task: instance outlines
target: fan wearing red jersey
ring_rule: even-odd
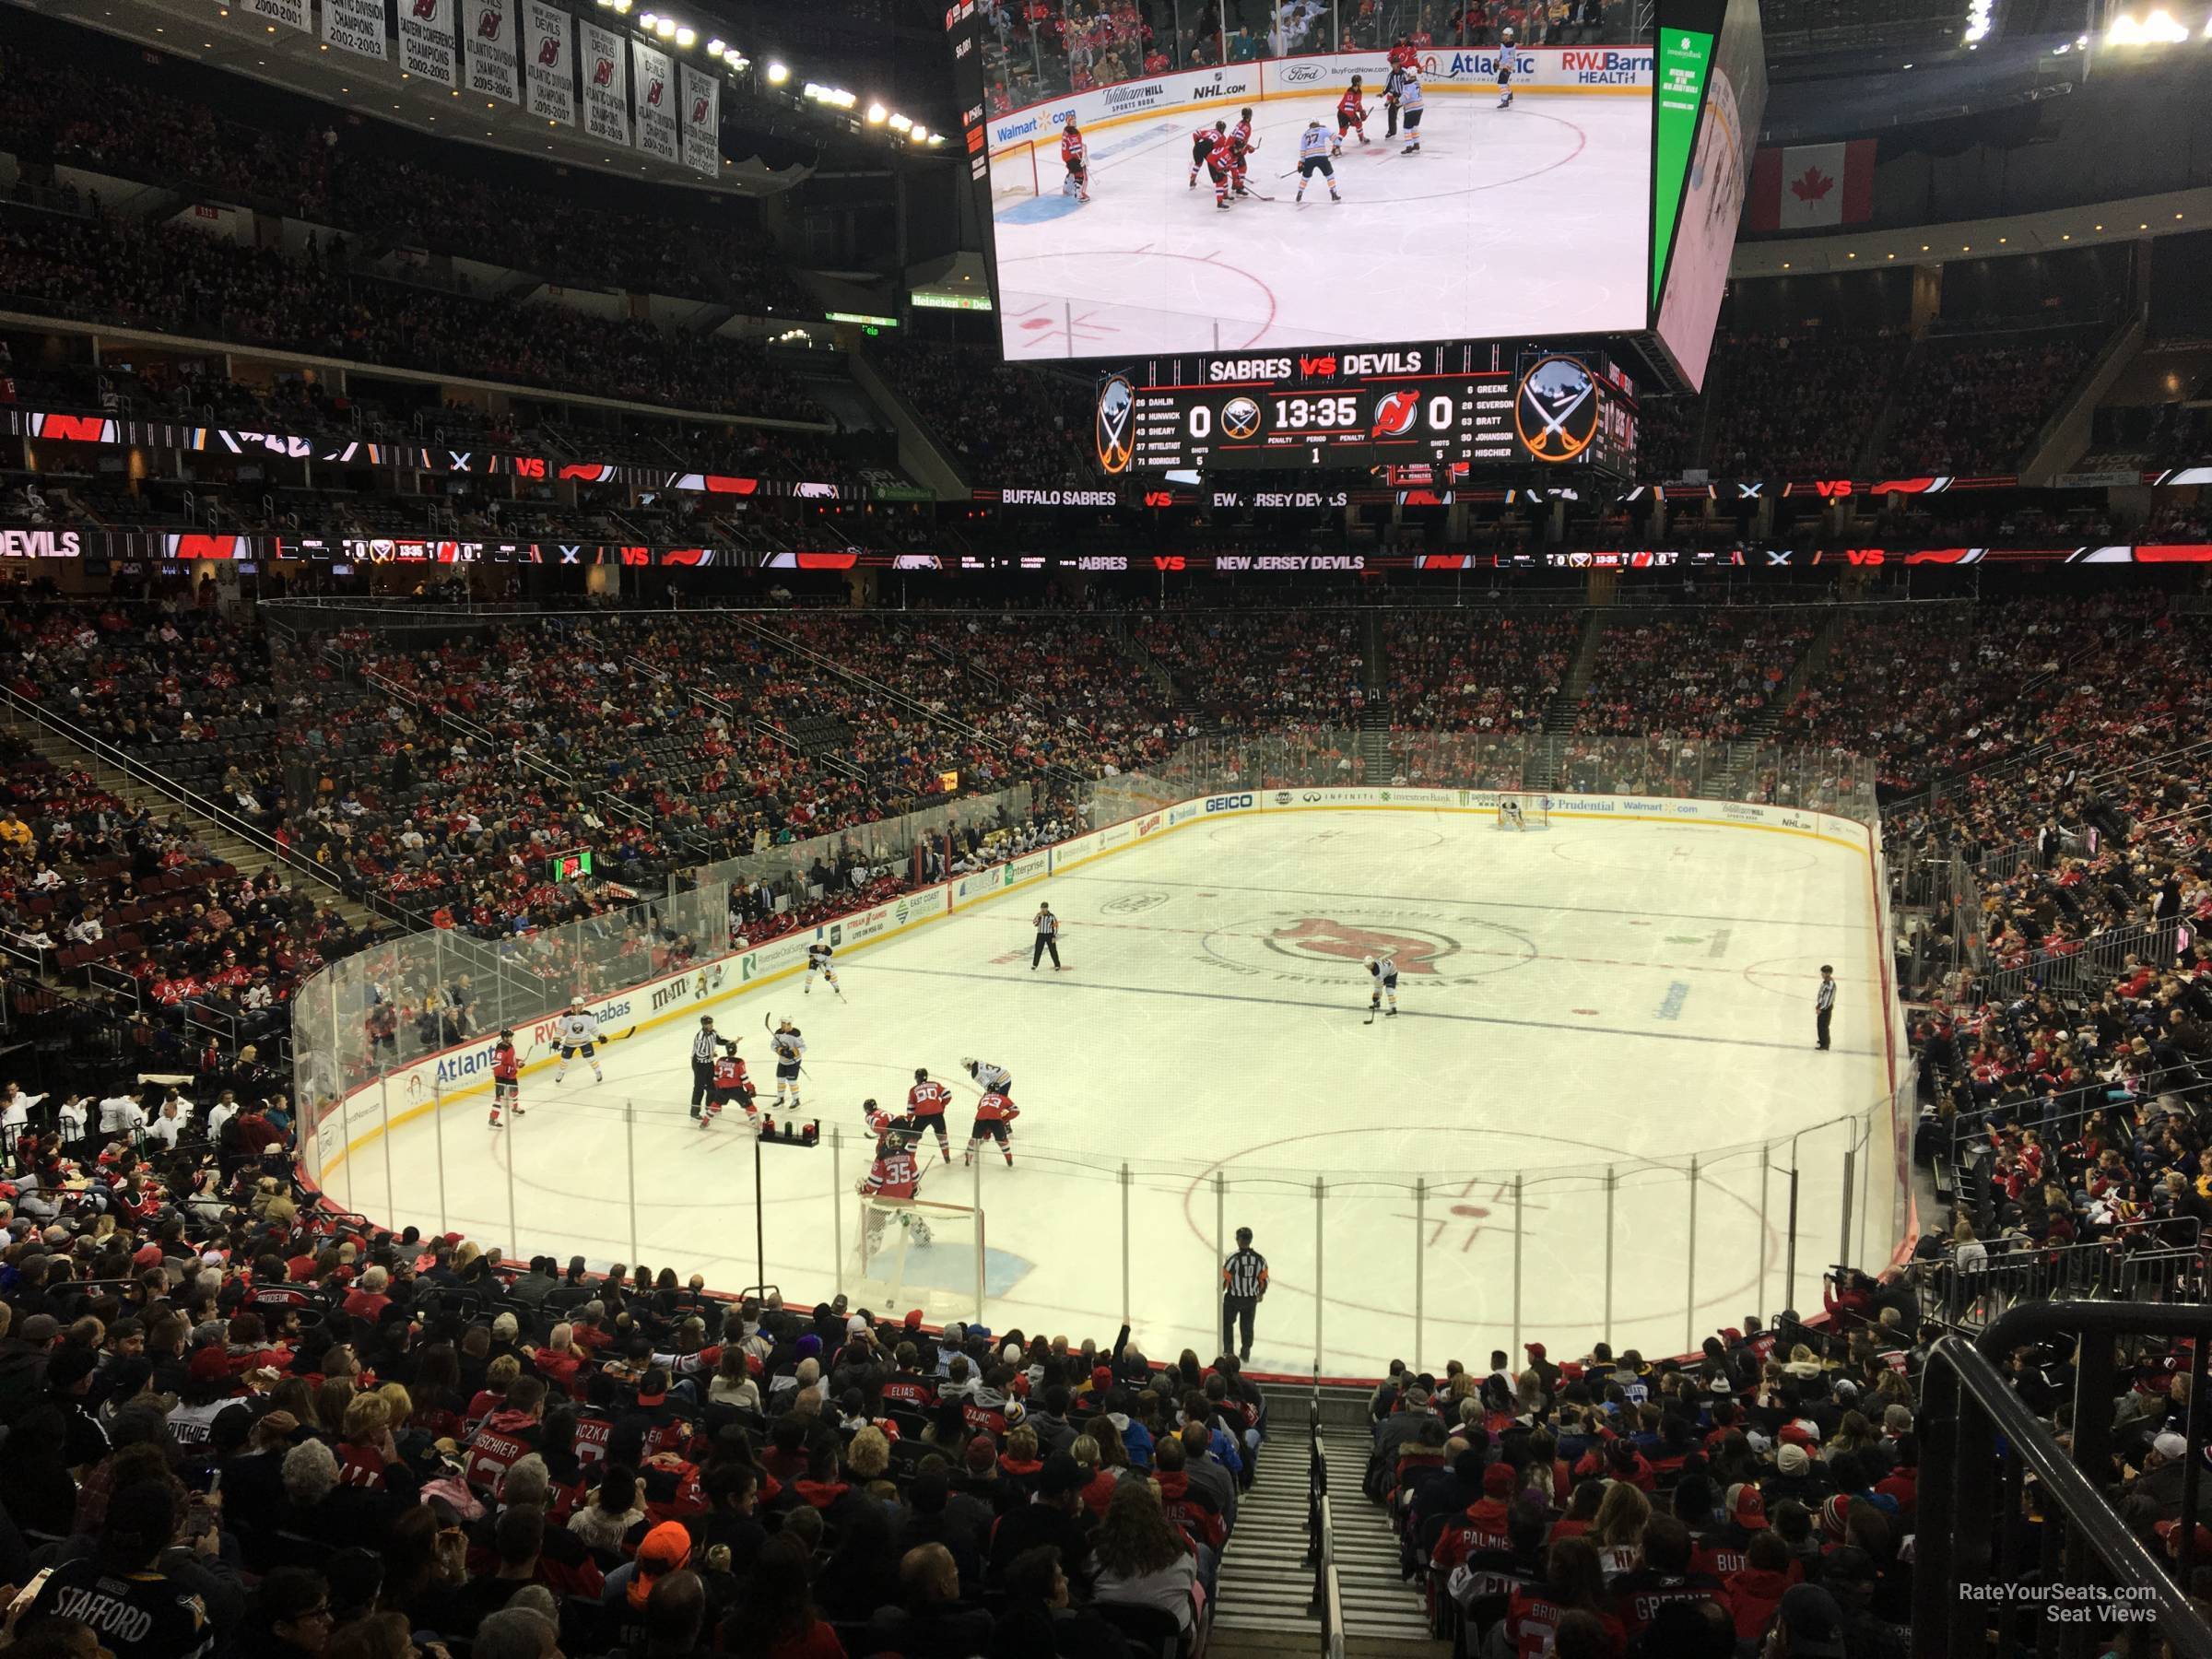
[[[1020,1112],[1008,1094],[1001,1090],[992,1090],[983,1094],[978,1103],[970,1142],[964,1157],[964,1164],[972,1166],[980,1145],[986,1139],[996,1141],[1007,1168],[1013,1167],[1010,1141],[1011,1124]]]
[[[909,1114],[915,1120],[917,1139],[923,1131],[934,1129],[944,1161],[950,1164],[949,1139],[945,1124],[945,1113],[951,1100],[950,1091],[942,1084],[930,1079],[925,1068],[916,1068],[914,1085],[910,1090],[907,1102]]]
[[[1217,121],[1210,126],[1202,126],[1194,131],[1192,137],[1193,150],[1187,187],[1194,189],[1201,170],[1206,167],[1214,148],[1219,138],[1227,130],[1226,121]]]
[[[494,1082],[494,1096],[489,1116],[489,1126],[502,1127],[501,1107],[511,1108],[517,1118],[524,1113],[519,1100],[519,1079],[522,1061],[514,1046],[512,1030],[501,1030],[492,1058],[492,1072]]]
[[[1225,128],[1217,131],[1214,143],[1207,159],[1208,174],[1213,183],[1218,209],[1226,210],[1230,206],[1230,188],[1235,164],[1235,150],[1232,137]]]
[[[1063,190],[1067,194],[1070,186],[1079,201],[1088,201],[1087,147],[1076,120],[1071,116],[1065,124],[1060,147],[1062,160],[1068,176]]]
[[[1336,135],[1331,152],[1332,156],[1341,157],[1341,140],[1347,130],[1357,131],[1360,144],[1368,143],[1363,123],[1367,112],[1363,100],[1363,78],[1356,75],[1351,77],[1348,88],[1339,100],[1336,111]]]

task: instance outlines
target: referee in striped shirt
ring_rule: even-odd
[[[1223,1264],[1222,1353],[1236,1351],[1241,1360],[1250,1361],[1256,1310],[1268,1287],[1269,1276],[1266,1259],[1252,1248],[1253,1233],[1250,1228],[1240,1228],[1235,1234],[1238,1249]]]
[[[689,1115],[695,1119],[700,1117],[703,1107],[710,1099],[719,1042],[712,1016],[701,1016],[699,1030],[694,1037],[691,1051],[691,1067],[693,1086]]]
[[[1837,989],[1831,965],[1823,964],[1820,969],[1821,977],[1816,994],[1817,1047],[1823,1052],[1830,1048],[1830,1027]]]

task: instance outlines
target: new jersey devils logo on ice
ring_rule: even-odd
[[[1376,439],[1403,437],[1413,429],[1418,410],[1419,396],[1415,391],[1400,389],[1385,394],[1376,405],[1371,435]]]
[[[1453,947],[1438,939],[1402,933],[1364,928],[1326,918],[1302,918],[1288,926],[1275,930],[1269,942],[1300,954],[1340,959],[1356,963],[1370,956],[1394,955],[1401,973],[1433,976],[1437,958],[1453,953]]]

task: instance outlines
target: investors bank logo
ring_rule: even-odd
[[[1402,980],[1409,985],[1448,986],[1472,983],[1535,959],[1538,951],[1525,935],[1477,915],[1440,915],[1386,907],[1362,907],[1315,913],[1309,912],[1264,912],[1224,924],[1203,936],[1203,960],[1227,972],[1291,982],[1336,988],[1366,984],[1365,958],[1393,957]]]

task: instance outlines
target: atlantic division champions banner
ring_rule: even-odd
[[[640,41],[631,41],[631,58],[636,128],[636,148],[673,166],[680,162],[677,112],[676,109],[677,90],[671,82],[669,56]]]
[[[681,66],[683,110],[682,157],[685,167],[712,178],[719,171],[719,81],[714,74],[686,65]]]
[[[627,36],[588,21],[582,22],[582,88],[585,132],[596,138],[629,147],[632,141],[628,101]]]
[[[515,102],[519,95],[519,56],[512,0],[464,0],[467,23],[465,41],[470,90],[508,102]]]
[[[570,126],[575,125],[573,20],[566,10],[540,0],[522,0],[524,30],[524,80],[526,109],[531,115]]]

